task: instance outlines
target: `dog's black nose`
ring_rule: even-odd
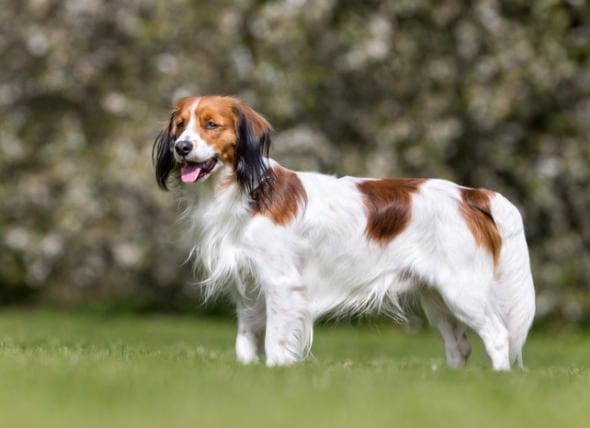
[[[193,148],[193,144],[189,141],[183,140],[181,141],[177,141],[175,144],[175,150],[177,154],[181,156],[185,156],[189,154]]]

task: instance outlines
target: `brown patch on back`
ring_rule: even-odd
[[[356,185],[363,195],[367,217],[366,233],[369,238],[383,244],[392,240],[402,232],[407,226],[411,217],[411,202],[412,196],[426,180],[418,178],[392,178],[376,180],[366,180]]]
[[[284,226],[294,219],[298,212],[299,206],[307,202],[307,195],[301,181],[295,172],[278,166],[273,168],[273,173],[265,187],[264,192],[259,194],[253,206],[253,214],[259,214],[269,217],[274,224]]]
[[[493,257],[494,265],[497,265],[502,244],[502,240],[497,228],[490,209],[490,200],[495,192],[485,189],[460,188],[462,200],[460,203],[459,209],[475,239],[476,243],[490,252]]]

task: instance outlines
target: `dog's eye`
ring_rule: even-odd
[[[220,125],[212,121],[208,121],[205,126],[206,129],[210,130],[218,128]]]
[[[178,130],[182,130],[184,127],[184,122],[180,121],[182,122],[178,122],[176,125],[176,127]]]

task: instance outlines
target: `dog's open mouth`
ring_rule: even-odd
[[[183,183],[193,183],[208,176],[212,172],[215,167],[217,163],[217,157],[214,157],[204,162],[188,162],[181,167],[181,179]]]

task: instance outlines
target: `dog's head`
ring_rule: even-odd
[[[153,154],[157,182],[162,189],[167,190],[169,178],[174,177],[186,185],[202,181],[214,174],[224,166],[232,169],[238,184],[245,191],[251,194],[269,178],[270,170],[265,160],[270,144],[271,127],[263,117],[237,98],[217,96],[183,97],[177,101],[167,126],[158,134],[153,147]]]

